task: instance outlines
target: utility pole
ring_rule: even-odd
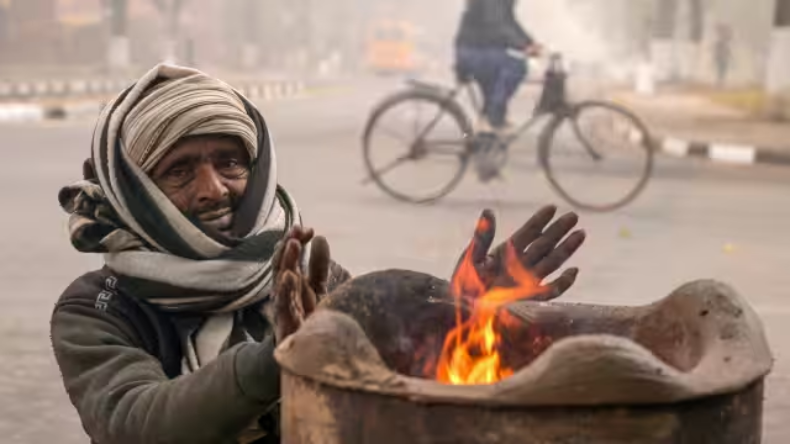
[[[651,62],[656,80],[663,81],[669,79],[675,70],[675,45],[676,23],[678,12],[678,0],[654,0],[654,17],[652,30],[653,34],[650,51],[651,51]]]
[[[177,59],[178,40],[180,35],[180,14],[186,0],[153,0],[162,18],[163,34],[163,60],[168,63],[176,63]]]
[[[773,29],[771,39],[771,47],[768,61],[767,72],[767,76],[765,88],[768,94],[775,94],[787,91],[790,87],[790,0],[776,0]]]
[[[122,70],[128,67],[130,63],[130,43],[128,35],[128,0],[106,0],[105,7],[109,20],[109,28],[108,65],[111,70]]]
[[[701,63],[702,57],[705,16],[703,0],[682,0],[678,8],[679,16],[676,20],[675,29],[675,45],[674,78],[686,81],[697,78],[702,67]]]

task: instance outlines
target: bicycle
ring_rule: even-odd
[[[609,101],[587,100],[573,104],[568,101],[566,91],[567,72],[564,68],[561,54],[551,54],[539,99],[529,119],[509,135],[500,135],[490,132],[475,132],[468,114],[460,100],[464,90],[479,116],[482,108],[475,90],[474,79],[459,76],[454,88],[417,80],[408,80],[409,88],[387,97],[372,110],[363,133],[363,154],[368,176],[363,183],[375,182],[385,193],[399,200],[414,203],[431,203],[439,200],[453,191],[463,178],[471,159],[475,163],[480,181],[487,182],[499,177],[508,160],[510,146],[545,117],[549,120],[538,137],[537,149],[538,161],[550,184],[559,195],[576,208],[593,211],[611,211],[629,204],[643,191],[653,171],[654,155],[653,140],[646,125],[630,110]],[[443,180],[434,192],[419,196],[398,190],[383,178],[408,162],[424,163],[432,154],[451,163],[449,180]],[[407,142],[406,151],[381,167],[374,165],[374,148],[384,146],[376,141],[378,136],[389,135],[394,140],[404,140],[383,122],[399,109],[415,107],[421,110],[423,105],[433,106],[438,109],[425,127],[415,122],[410,127],[415,139]],[[605,177],[619,183],[615,188],[624,188],[622,178],[626,173],[636,173],[636,181],[618,197],[604,202],[593,202],[578,196],[560,178],[559,171],[569,172],[585,191],[604,189],[602,185],[590,185],[588,164],[599,167],[609,160],[619,161],[613,171],[605,172]],[[641,156],[634,167],[623,167],[623,155]],[[443,122],[449,124],[451,136],[431,135],[441,132]],[[563,158],[558,147],[566,148],[575,142],[575,146]],[[572,160],[562,169],[562,162],[572,157],[581,157],[585,161]],[[410,183],[416,182],[417,174],[413,173],[406,176]],[[435,168],[427,171],[428,177],[439,176]],[[589,116],[593,116],[592,126],[587,126]]]

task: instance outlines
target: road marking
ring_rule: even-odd
[[[684,157],[688,155],[689,147],[690,144],[687,142],[682,140],[670,138],[666,138],[663,142],[663,151],[669,154],[680,157]]]
[[[15,122],[38,121],[43,119],[44,115],[43,107],[30,104],[10,104],[8,105],[0,106],[0,122]]]
[[[644,134],[639,129],[633,128],[629,130],[628,135],[628,141],[632,144],[642,144],[644,140]]]
[[[709,156],[712,160],[730,163],[743,164],[751,164],[755,163],[756,155],[756,150],[754,147],[738,145],[724,144],[712,144],[709,149]]]

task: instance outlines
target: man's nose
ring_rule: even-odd
[[[229,190],[223,181],[221,176],[212,165],[200,165],[197,170],[195,179],[196,191],[196,200],[201,203],[205,203],[218,201],[226,199],[229,194]]]

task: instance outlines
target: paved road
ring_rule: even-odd
[[[790,442],[790,321],[790,275],[784,268],[790,261],[787,229],[790,225],[790,171],[763,167],[733,168],[662,158],[654,181],[637,203],[615,214],[584,214],[582,221],[590,240],[574,262],[584,270],[568,300],[639,305],[661,298],[683,283],[700,278],[718,278],[734,286],[762,314],[776,358],[776,369],[769,381],[764,443],[775,444]],[[374,188],[358,185],[363,176],[359,146],[360,125],[368,107],[386,91],[379,86],[362,82],[354,90],[326,92],[312,97],[262,105],[276,138],[282,182],[295,194],[308,223],[330,239],[336,259],[358,274],[382,268],[403,267],[447,276],[482,207],[494,208],[500,220],[502,233],[509,232],[543,203],[559,202],[535,167],[512,171],[505,182],[483,187],[471,177],[440,205],[416,207],[395,203]],[[99,258],[78,254],[71,249],[66,238],[65,217],[56,205],[57,188],[79,177],[81,161],[87,156],[91,123],[73,123],[0,127],[5,160],[0,163],[0,193],[7,214],[0,240],[6,258],[0,266],[2,312],[0,319],[0,431],[3,443],[86,443],[64,391],[49,348],[48,321],[51,307],[64,286],[81,273],[99,265]]]

